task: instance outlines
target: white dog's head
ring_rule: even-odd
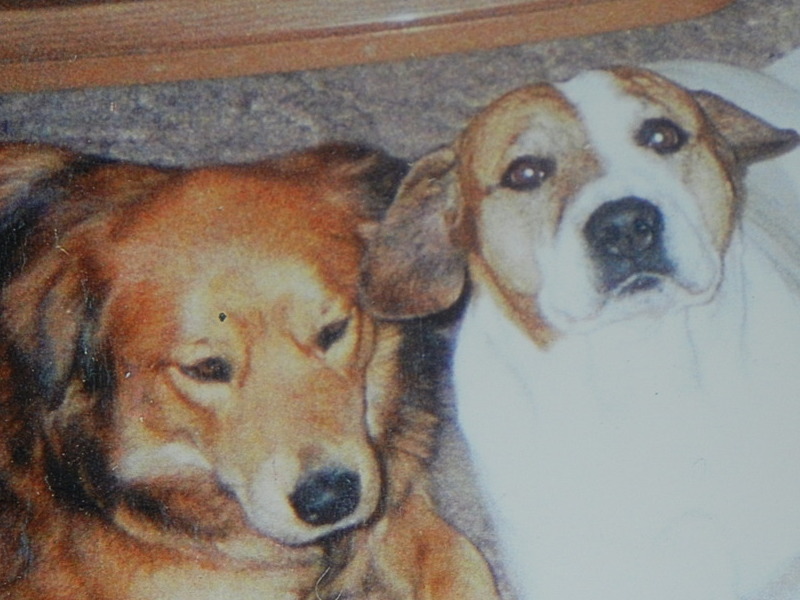
[[[371,245],[364,284],[365,294],[376,313],[398,317],[436,311],[454,302],[461,293],[467,270],[475,285],[495,295],[509,313],[540,344],[560,334],[587,329],[644,312],[655,313],[707,300],[715,293],[722,274],[723,258],[740,209],[742,176],[746,165],[792,148],[799,138],[795,132],[777,129],[713,94],[688,91],[649,71],[628,67],[585,73],[565,83],[535,85],[508,93],[477,116],[453,146],[421,158],[400,189],[399,198]]]

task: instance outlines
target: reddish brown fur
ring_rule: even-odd
[[[380,212],[375,196],[387,196],[391,176],[381,155],[336,145],[255,165],[185,171],[93,162],[60,149],[20,144],[0,148],[0,217],[16,221],[2,296],[4,439],[10,440],[0,462],[18,504],[3,514],[14,536],[5,546],[18,560],[0,597],[37,599],[264,598],[334,597],[344,591],[356,597],[429,598],[491,598],[496,592],[486,565],[471,545],[437,517],[426,496],[424,465],[436,426],[433,414],[402,404],[398,363],[399,329],[372,321],[357,305],[358,268],[364,246],[358,230]],[[361,503],[353,517],[370,522],[331,545],[296,543],[316,540],[324,534],[248,499],[251,489],[283,497],[303,474],[331,461],[357,469],[362,477]],[[185,369],[210,352],[229,358],[233,375],[226,381],[196,381]],[[320,332],[337,319],[349,319],[345,333],[330,347],[320,347]],[[274,481],[261,473],[268,464],[276,469]],[[165,444],[179,444],[158,457]]]

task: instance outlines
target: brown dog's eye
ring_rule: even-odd
[[[199,361],[193,365],[181,366],[180,369],[184,374],[197,381],[205,383],[227,383],[231,381],[233,373],[233,369],[230,363],[222,357],[211,357]]]
[[[652,149],[659,154],[670,154],[676,152],[682,148],[688,139],[688,135],[675,123],[668,119],[647,119],[637,133],[636,140],[640,146]]]
[[[556,165],[553,160],[526,155],[516,158],[507,168],[500,182],[503,187],[518,191],[525,191],[534,189],[538,187],[555,172]]]
[[[327,325],[320,330],[316,337],[316,343],[318,347],[324,351],[328,350],[338,341],[343,337],[349,324],[349,319],[346,318]]]

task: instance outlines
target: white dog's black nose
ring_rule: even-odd
[[[625,283],[624,292],[633,292],[651,288],[658,284],[661,276],[669,274],[672,270],[672,266],[666,255],[663,238],[664,220],[660,208],[645,200],[633,196],[603,203],[588,219],[583,232],[592,258],[598,271],[600,282],[605,291],[611,291]]]
[[[351,514],[357,507],[360,501],[360,478],[358,474],[352,471],[335,468],[317,471],[305,477],[298,485],[290,497],[291,504],[299,518],[310,525],[318,526],[336,523]]]

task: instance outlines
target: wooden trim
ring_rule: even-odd
[[[436,0],[435,5],[429,0],[332,0],[140,0],[134,1],[99,2],[32,9],[0,9],[0,91],[24,91],[237,76],[393,60],[519,44],[529,42],[665,23],[700,16],[721,8],[732,0],[685,0],[676,3],[653,0]]]

